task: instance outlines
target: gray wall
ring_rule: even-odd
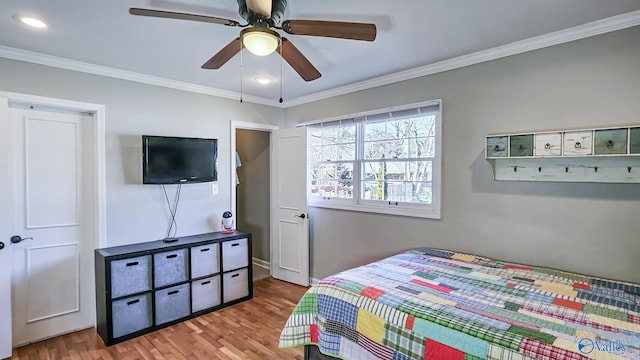
[[[433,247],[468,252],[509,261],[545,266],[624,280],[640,281],[638,267],[640,252],[640,184],[593,184],[514,182],[493,181],[489,164],[483,159],[484,136],[491,133],[598,127],[640,123],[640,26],[629,29],[382,87],[290,108],[285,112],[288,125],[311,120],[433,99],[443,99],[443,167],[442,220],[434,220],[389,216],[316,208],[311,210],[312,232],[312,276],[318,278],[410,248]]]
[[[236,207],[237,211],[237,229],[252,233],[253,248],[253,257],[270,262],[270,133],[263,131],[236,129],[236,148],[241,158],[242,166],[237,170],[240,183],[237,187]]]
[[[219,230],[221,214],[230,208],[230,120],[270,124],[270,119],[282,119],[283,109],[257,105],[175,90],[10,60],[0,58],[0,91],[16,92],[106,105],[106,109],[107,245],[111,246],[156,240],[165,237],[169,214],[160,185],[141,185],[141,134],[208,137],[219,139],[218,174],[219,195],[212,195],[211,184],[184,184],[177,216],[178,236],[195,234]],[[172,199],[176,186],[172,185],[168,188]]]

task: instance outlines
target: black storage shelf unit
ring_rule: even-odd
[[[251,234],[236,231],[230,234],[224,234],[219,232],[182,237],[175,242],[155,241],[95,250],[96,301],[97,331],[107,346],[121,342],[191,318],[253,298]]]

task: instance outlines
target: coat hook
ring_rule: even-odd
[[[514,173],[516,173],[518,168],[518,166],[514,166],[513,169]]]
[[[599,168],[597,166],[595,167],[594,168],[595,172],[597,173]]]
[[[541,172],[542,171],[542,167],[538,167],[538,172]]]
[[[631,172],[632,168],[633,167],[629,166],[627,168],[629,174]]]
[[[565,167],[565,173],[568,173],[569,169],[569,167]]]

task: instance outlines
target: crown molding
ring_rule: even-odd
[[[368,89],[456,69],[497,59],[561,44],[640,25],[640,10],[638,10],[566,29],[523,40],[481,51],[445,60],[439,62],[352,84],[288,100],[287,107],[299,105]]]
[[[0,46],[0,57],[5,58],[63,69],[136,82],[151,85],[185,91],[229,99],[236,100],[240,100],[240,94],[236,92],[230,91],[184,82],[114,68],[43,54],[5,46]],[[276,101],[253,96],[243,95],[243,101],[272,106],[280,106]]]
[[[319,92],[287,100],[286,104],[281,104],[273,100],[252,96],[243,95],[243,101],[282,108],[290,107],[386,85],[430,75],[514,55],[586,38],[639,25],[640,25],[640,10],[638,10],[547,34],[523,40],[427,65]],[[240,98],[240,93],[184,82],[103,66],[43,54],[4,46],[0,46],[0,57],[75,71],[125,80],[151,85],[236,100]]]

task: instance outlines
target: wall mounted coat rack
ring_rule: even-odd
[[[485,147],[485,158],[491,165],[495,180],[538,181],[628,183],[640,183],[640,125],[608,128],[568,130],[507,134],[494,134],[486,136]]]

